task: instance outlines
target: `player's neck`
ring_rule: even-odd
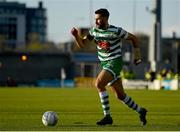
[[[109,28],[109,24],[107,22],[104,27],[103,26],[102,30],[107,30]]]
[[[108,29],[109,25],[108,22],[105,26],[105,30]]]

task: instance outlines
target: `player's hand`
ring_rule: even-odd
[[[78,34],[78,30],[77,29],[73,27],[71,31],[71,33],[75,38]]]
[[[142,61],[142,59],[135,59],[134,62],[135,65],[137,65],[141,63]]]

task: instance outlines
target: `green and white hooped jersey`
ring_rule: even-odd
[[[124,39],[126,39],[128,36],[128,32],[124,30],[120,27],[116,27],[112,25],[109,25],[108,29],[104,30],[93,27],[89,32],[91,37],[92,36],[93,37],[97,45],[98,57],[100,61],[106,61],[114,59],[119,57],[122,56],[122,44],[121,40]]]

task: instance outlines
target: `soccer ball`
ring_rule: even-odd
[[[44,113],[42,117],[42,123],[46,126],[55,126],[56,125],[58,121],[58,117],[56,113],[52,111],[48,111]]]

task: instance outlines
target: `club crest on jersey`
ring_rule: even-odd
[[[98,46],[106,52],[109,52],[110,48],[110,43],[105,41],[99,41],[98,44]]]

